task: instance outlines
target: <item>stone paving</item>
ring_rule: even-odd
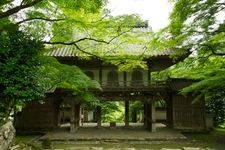
[[[69,147],[71,148],[61,149],[53,149],[56,150],[153,150],[155,149],[143,148],[138,149],[134,148],[111,148],[95,147]],[[178,149],[164,148],[159,149],[161,150],[215,150],[213,149],[207,148],[191,147],[184,147],[182,149]]]
[[[60,143],[65,144],[71,144],[75,146],[68,147],[64,149],[54,149],[57,150],[154,150],[150,148],[136,148],[130,145],[134,144],[141,145],[141,144],[145,145],[156,144],[169,143],[172,141],[187,141],[186,137],[178,131],[167,128],[162,124],[156,124],[157,129],[156,132],[150,132],[144,129],[143,124],[131,124],[130,128],[125,128],[123,124],[117,124],[117,128],[110,128],[108,124],[103,124],[102,128],[97,128],[95,124],[85,124],[84,126],[79,128],[77,132],[73,133],[69,133],[69,126],[67,125],[60,129],[55,130],[46,134],[38,139],[39,142],[44,139],[47,138],[51,139],[52,142],[60,144]],[[160,150],[214,150],[209,148],[189,147],[184,147],[180,149],[160,148]],[[120,148],[120,144],[128,145],[124,148]],[[105,147],[101,144],[112,145],[109,147]],[[86,146],[91,145],[93,146]]]
[[[139,124],[140,125],[132,125],[128,128],[126,128],[120,125],[115,128],[111,128],[104,126],[101,128],[94,127],[92,126],[88,126],[80,127],[77,132],[73,133],[70,133],[69,130],[62,129],[53,131],[46,134],[39,139],[40,140],[47,138],[51,139],[52,141],[73,142],[77,143],[80,142],[94,142],[97,144],[100,142],[110,142],[114,143],[121,142],[127,142],[132,141],[132,143],[137,142],[154,142],[161,141],[180,140],[184,140],[187,138],[179,132],[165,127],[164,125],[160,124],[157,125],[157,131],[155,132],[150,132],[146,130],[145,130],[143,126]]]

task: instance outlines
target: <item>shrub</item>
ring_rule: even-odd
[[[47,149],[51,149],[52,146],[51,141],[49,138],[47,138],[43,140],[42,143],[42,148]]]
[[[225,93],[223,92],[221,93],[216,93],[213,97],[212,95],[211,100],[206,103],[206,107],[208,112],[214,114],[213,121],[214,119],[214,126],[218,126],[224,123],[225,121],[225,100],[224,95]]]

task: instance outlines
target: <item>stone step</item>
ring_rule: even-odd
[[[69,137],[71,138],[65,137],[64,138],[58,137],[47,137],[43,136],[36,140],[41,141],[42,141],[47,138],[48,138],[52,141],[54,142],[55,141],[60,141],[58,142],[67,141],[76,141],[74,142],[83,141],[98,141],[107,142],[111,142],[115,143],[123,141],[135,141],[133,142],[138,141],[136,142],[141,141],[160,141],[158,142],[165,141],[180,141],[187,140],[187,138],[186,137],[176,138],[168,138],[170,139],[166,138],[98,138],[100,137],[96,138],[83,138],[75,137],[73,138]]]
[[[144,149],[140,148],[142,149],[138,148],[139,149],[134,148],[130,147],[132,148],[112,148],[96,147],[71,147],[64,149],[64,150],[154,150],[150,148],[142,148]],[[179,149],[181,148],[162,148],[159,150],[213,150],[213,149],[196,147],[182,147],[184,148]],[[56,150],[63,150],[63,149],[53,149]]]

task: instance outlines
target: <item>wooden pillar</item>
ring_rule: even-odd
[[[144,112],[145,116],[145,123],[144,125],[146,129],[152,132],[155,132],[156,130],[156,123],[155,125],[156,121],[155,114],[155,109],[154,102],[153,100],[149,101],[151,100],[147,100],[145,103],[145,114]]]
[[[148,101],[146,101],[145,106],[145,126],[147,130],[151,131],[152,130],[152,126],[151,119],[152,119],[151,112],[151,103]]]
[[[134,111],[131,112],[132,121],[133,123],[137,123],[137,109],[136,108],[132,110]]]
[[[129,127],[129,100],[125,100],[125,127]]]
[[[62,119],[64,125],[66,121],[65,118],[65,108],[63,106],[62,111]],[[60,119],[60,121],[61,121],[61,120]]]
[[[147,128],[147,102],[145,100],[143,108],[144,112],[144,117],[143,115],[144,119],[144,127]]]
[[[172,97],[172,93],[168,92],[166,97],[166,101],[167,105],[165,106],[167,107],[166,110],[167,111],[166,114],[166,119],[167,127],[172,128],[173,128],[173,106]]]
[[[80,108],[80,116],[79,125],[82,126],[83,126],[84,120],[84,108]]]
[[[58,98],[58,100],[57,98],[54,102],[54,107],[55,105],[54,110],[55,118],[54,116],[55,120],[55,124],[56,128],[58,125],[59,127],[61,122],[60,119],[61,121],[60,114],[60,105],[62,101],[62,100]]]
[[[126,88],[127,84],[127,74],[124,70],[123,75],[124,85]]]
[[[156,117],[155,106],[155,102],[154,99],[151,103],[151,121],[152,127],[151,132],[156,132]]]
[[[99,81],[102,86],[102,69],[100,65],[99,74]]]
[[[149,66],[148,71],[148,85],[151,85],[151,68]]]
[[[75,103],[73,100],[71,103],[71,114],[70,127],[70,132],[75,132],[75,112],[74,114],[75,110]]]
[[[97,109],[96,113],[97,112],[96,116],[97,114],[97,127],[100,128],[101,126],[101,106],[97,106],[96,110]]]
[[[71,119],[70,132],[76,132],[78,130],[80,123],[80,103],[78,102],[74,102],[76,101],[72,100],[71,105]]]
[[[75,121],[77,129],[79,128],[80,124],[80,108],[81,104],[79,103],[75,103]]]

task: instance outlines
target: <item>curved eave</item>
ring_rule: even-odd
[[[55,49],[45,53],[46,56],[50,56],[54,57],[60,62],[65,64],[74,65],[81,67],[86,67],[90,68],[93,67],[97,67],[102,66],[103,62],[103,61],[97,58],[91,56],[91,57],[85,54],[81,55],[82,54],[75,54],[74,51],[68,48],[63,48],[59,49]],[[180,61],[184,60],[189,54],[189,53],[179,56],[178,59],[175,59],[171,58],[171,55],[174,55],[172,51],[170,50],[164,50],[166,51],[156,52],[150,52],[152,53],[143,60],[147,62],[147,64],[152,71],[158,71],[163,70],[171,66]],[[118,57],[116,56],[109,56],[110,58],[108,59],[118,59]],[[84,57],[90,57],[87,59],[81,59]],[[140,57],[137,55],[133,55],[133,57]],[[124,57],[125,60],[128,55]],[[111,65],[109,64],[109,66],[113,66]],[[105,66],[107,66],[106,63]]]

